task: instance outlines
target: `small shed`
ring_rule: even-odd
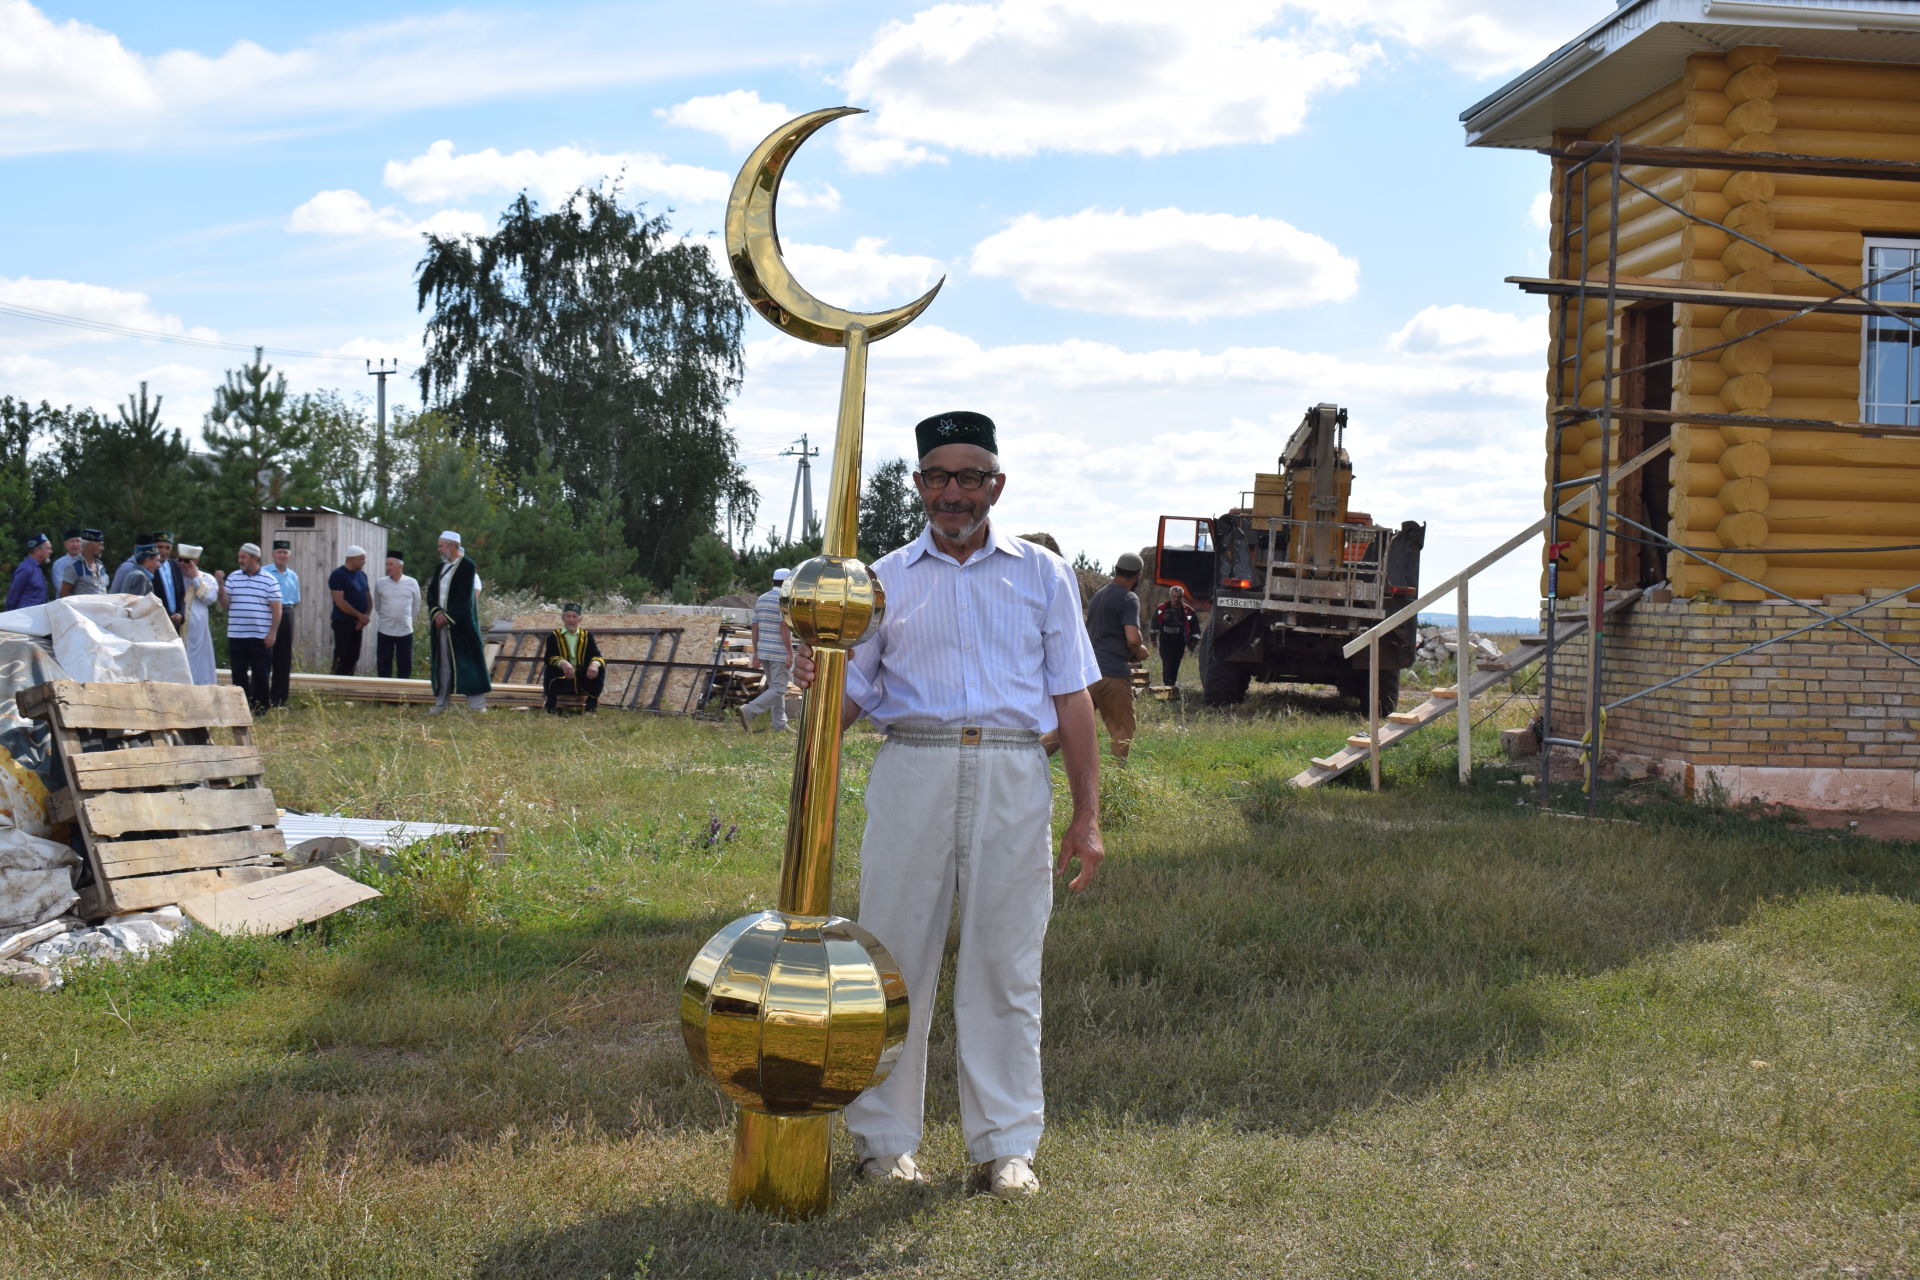
[[[263,508],[260,543],[270,561],[273,540],[285,540],[291,544],[289,566],[300,576],[302,604],[294,610],[294,665],[297,670],[331,672],[333,659],[333,636],[330,623],[331,599],[326,580],[333,570],[341,566],[348,546],[358,545],[368,553],[366,571],[370,585],[384,567],[388,544],[388,529],[383,525],[324,506]],[[355,675],[374,675],[377,647],[370,633],[364,639]]]

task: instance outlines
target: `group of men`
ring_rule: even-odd
[[[157,531],[142,538],[125,561],[109,575],[103,557],[105,538],[97,528],[69,529],[65,556],[53,560],[51,541],[44,532],[29,536],[5,598],[8,611],[77,595],[102,594],[151,595],[158,598],[184,642],[193,683],[214,684],[216,665],[209,610],[216,603],[225,608],[230,675],[256,713],[287,704],[293,663],[294,618],[304,602],[299,573],[291,567],[291,541],[273,540],[269,560],[254,541],[241,544],[233,571],[202,569],[203,547],[176,543],[170,531]],[[414,624],[424,600],[420,583],[406,572],[402,553],[389,552],[384,576],[370,584],[365,569],[367,552],[355,544],[328,576],[333,674],[350,675],[359,665],[365,629],[372,626],[377,636],[376,670],[380,677],[412,678]],[[464,696],[470,709],[483,711],[489,686],[476,606],[481,584],[457,532],[444,531],[438,541],[441,561],[424,596],[434,640],[431,664],[436,711],[444,710],[453,695]]]

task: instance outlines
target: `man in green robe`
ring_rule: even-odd
[[[442,532],[437,544],[443,562],[429,583],[426,602],[432,624],[431,681],[436,700],[428,714],[443,712],[454,694],[464,695],[471,710],[485,712],[485,696],[491,689],[479,623],[477,597],[483,586],[471,561],[465,556],[460,534],[451,530]]]

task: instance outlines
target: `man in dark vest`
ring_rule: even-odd
[[[582,610],[580,604],[563,604],[562,626],[546,636],[542,669],[546,712],[558,714],[558,696],[585,696],[585,711],[595,712],[605,684],[605,664],[595,638],[581,626]]]
[[[465,697],[470,710],[485,712],[485,697],[491,687],[480,630],[477,603],[482,584],[457,532],[451,530],[442,532],[437,544],[443,561],[428,586],[427,605],[432,624],[431,681],[436,700],[429,714],[445,711],[454,693]]]

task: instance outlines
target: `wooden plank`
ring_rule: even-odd
[[[1737,151],[1715,148],[1622,144],[1619,157],[1624,165],[1670,168],[1781,173],[1803,176],[1846,177],[1920,182],[1920,163],[1899,160],[1762,151]],[[1544,148],[1542,154],[1576,161],[1603,158],[1611,143],[1579,140],[1562,149]],[[1871,19],[1860,14],[1863,30]]]
[[[82,913],[90,917],[176,904],[186,898],[199,896],[285,874],[284,868],[276,866],[237,866],[226,868],[134,877],[96,883],[83,892],[81,903]]]
[[[263,857],[277,857],[285,852],[284,836],[277,827],[196,835],[120,841],[96,841],[92,847],[99,873],[111,880],[178,871],[219,868]]]
[[[131,731],[248,726],[252,721],[242,691],[230,687],[150,682],[96,682],[51,681],[22,692],[16,702],[24,714],[43,719],[56,716],[66,729],[118,729]]]
[[[1748,308],[1853,315],[1893,315],[1920,319],[1920,303],[1827,295],[1804,295],[1701,288],[1689,282],[1667,285],[1627,283],[1617,276],[1610,289],[1618,300],[1686,303],[1732,308]],[[1562,297],[1586,296],[1588,301],[1603,302],[1610,286],[1603,280],[1512,276],[1504,279],[1529,294]],[[1638,409],[1625,416],[1642,417]]]
[[[250,933],[279,933],[381,895],[378,891],[323,866],[290,872],[259,883],[228,888],[212,893],[184,898],[178,903],[184,913],[201,925],[227,935]]]
[[[1920,438],[1920,428],[1904,425],[1761,415],[1660,410],[1632,408],[1616,410],[1613,416],[1650,422],[1681,423],[1699,425],[1780,428],[1892,438]],[[1598,416],[1598,410],[1565,408],[1556,411],[1562,420],[1569,422],[1589,420]]]
[[[250,746],[226,745],[203,745],[195,746],[149,746],[83,754],[67,762],[69,779],[74,786],[89,792],[163,786],[191,785],[217,780],[258,777],[263,773],[263,763],[258,750]]]
[[[183,791],[147,792],[112,792],[84,797],[79,806],[94,837],[111,837],[133,832],[212,831],[251,826],[276,826],[279,817],[270,791],[259,787],[223,789],[201,787]]]

